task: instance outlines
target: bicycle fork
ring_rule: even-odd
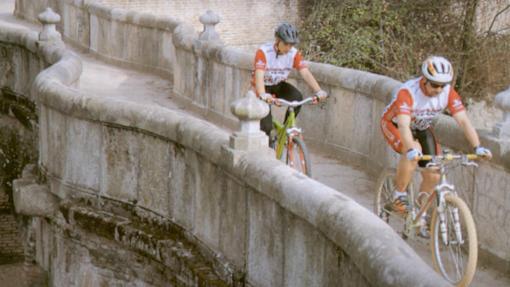
[[[449,211],[445,209],[446,202],[445,199],[445,195],[448,194],[456,195],[454,191],[454,186],[447,183],[444,175],[442,175],[441,182],[437,187],[438,197],[438,201],[439,199],[437,210],[439,214],[439,225],[441,234],[441,238],[445,246],[452,244],[463,244],[464,242],[461,230],[459,214],[457,206],[451,209],[451,217],[447,214],[445,214]],[[456,240],[449,240],[448,235],[449,229],[448,231],[447,220],[453,220],[453,226]]]

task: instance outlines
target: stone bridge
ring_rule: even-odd
[[[73,0],[9,0],[0,4],[0,89],[35,104],[38,164],[27,166],[13,185],[14,206],[21,223],[25,257],[32,257],[47,274],[51,286],[449,286],[392,229],[352,198],[374,187],[347,179],[330,186],[320,182],[327,172],[335,172],[325,164],[314,178],[303,176],[275,159],[264,135],[250,130],[250,122],[258,119],[231,114],[231,103],[235,101],[246,109],[261,103],[248,96],[252,55],[225,44],[213,27],[219,20],[214,13],[206,13],[200,18],[205,27],[201,34],[187,22],[175,18],[114,8],[97,1]],[[331,96],[326,105],[305,107],[299,118],[306,140],[317,153],[314,158],[332,158],[346,166],[355,166],[348,175],[362,174],[369,181],[384,167],[394,164],[395,158],[380,136],[378,121],[392,90],[400,83],[387,77],[318,63],[310,63],[311,70]],[[510,269],[510,151],[508,98],[501,94],[499,104],[505,111],[505,119],[490,131],[480,130],[483,144],[494,150],[494,159],[475,171],[458,169],[452,175],[474,213],[478,229],[482,260],[508,273]],[[467,151],[467,144],[453,122],[445,117],[436,122],[436,130],[443,143],[456,150]],[[290,80],[306,92],[306,86],[298,77]]]

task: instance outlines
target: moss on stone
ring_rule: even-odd
[[[12,191],[12,181],[21,176],[22,169],[26,164],[37,161],[37,116],[34,104],[24,97],[15,93],[11,90],[3,87],[0,91],[0,186],[10,195]]]

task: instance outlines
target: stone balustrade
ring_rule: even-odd
[[[128,256],[128,250],[111,249],[110,244],[96,242],[97,237],[86,237],[96,230],[97,235],[122,241],[123,246],[131,246],[123,239],[127,236],[135,241],[138,231],[119,235],[95,228],[86,222],[99,222],[100,216],[86,208],[68,206],[93,200],[95,209],[113,203],[123,205],[145,221],[170,220],[192,238],[196,238],[216,254],[214,258],[225,258],[231,265],[223,265],[243,273],[244,282],[252,286],[320,286],[338,284],[364,286],[449,286],[432,270],[386,225],[370,212],[342,194],[298,173],[275,159],[272,154],[261,152],[268,138],[259,136],[256,123],[268,110],[250,94],[232,106],[233,111],[244,122],[231,142],[226,132],[207,122],[164,108],[87,95],[72,87],[81,74],[81,60],[61,46],[39,41],[38,35],[1,28],[0,44],[13,53],[32,53],[32,57],[7,57],[2,59],[23,67],[40,67],[42,71],[28,81],[33,83],[31,98],[37,99],[39,115],[39,168],[51,193],[60,203],[56,216],[50,200],[42,200],[50,206],[33,214],[42,218],[34,219],[37,261],[45,270],[50,270],[51,281],[58,285],[73,286],[109,279],[120,284],[130,282],[134,278],[113,276],[108,269],[86,256]],[[132,247],[160,261],[158,242],[151,240]],[[109,214],[102,225],[115,225],[116,232],[126,232],[132,225],[122,227],[124,214]],[[140,273],[136,280],[155,280],[149,273]],[[237,136],[248,136],[249,145],[240,145]],[[225,157],[226,152],[238,153],[234,158]],[[303,253],[309,263],[303,265]],[[19,187],[22,194],[23,185],[20,181]],[[79,232],[77,224],[84,224]],[[84,243],[76,246],[77,239]],[[247,93],[233,97],[241,98]]]
[[[201,41],[197,32],[190,25],[173,20],[170,16],[156,16],[118,9],[114,9],[92,2],[85,4],[79,1],[62,0],[57,1],[64,12],[62,27],[64,37],[92,51],[104,59],[162,73],[172,78],[175,95],[188,103],[190,107],[200,109],[210,120],[225,125],[235,126],[238,120],[231,112],[230,103],[245,95],[250,88],[253,55],[248,54],[214,41]],[[391,93],[400,83],[387,77],[318,63],[310,63],[310,68],[322,86],[331,96],[325,106],[305,106],[300,114],[299,120],[307,141],[332,155],[351,160],[375,174],[380,168],[394,164],[396,156],[386,145],[380,131],[379,124],[380,116],[390,99]],[[500,228],[510,224],[510,192],[505,192],[509,182],[510,155],[508,142],[505,138],[508,115],[506,111],[505,118],[493,131],[480,130],[482,144],[493,150],[494,158],[490,163],[484,163],[474,172],[461,167],[452,174],[454,182],[464,193],[478,223],[482,258],[504,262],[499,264],[505,271],[510,270],[510,228]],[[471,152],[461,131],[449,117],[441,117],[435,128],[441,143],[456,150]],[[30,9],[22,10],[30,6],[26,0],[18,0],[18,16],[33,13]],[[291,79],[305,94],[310,92],[302,80],[293,75]],[[156,51],[146,54],[142,51]],[[129,47],[124,50],[117,47]],[[506,103],[506,99],[497,102]]]

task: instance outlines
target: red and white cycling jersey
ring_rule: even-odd
[[[391,121],[395,123],[397,115],[402,114],[406,114],[410,115],[412,119],[411,126],[412,129],[423,130],[429,128],[434,118],[446,108],[447,108],[452,115],[465,109],[460,97],[451,85],[446,85],[438,96],[430,96],[424,95],[424,81],[419,77],[405,82],[401,88],[397,90],[391,102],[386,108],[383,114],[382,120]]]
[[[287,79],[290,71],[294,68],[299,70],[307,66],[303,59],[301,53],[296,48],[292,47],[288,53],[282,55],[278,55],[275,47],[275,43],[266,43],[257,50],[254,63],[254,70],[264,70],[264,85],[269,86],[275,85]],[[253,73],[253,85],[255,82],[255,73]]]

